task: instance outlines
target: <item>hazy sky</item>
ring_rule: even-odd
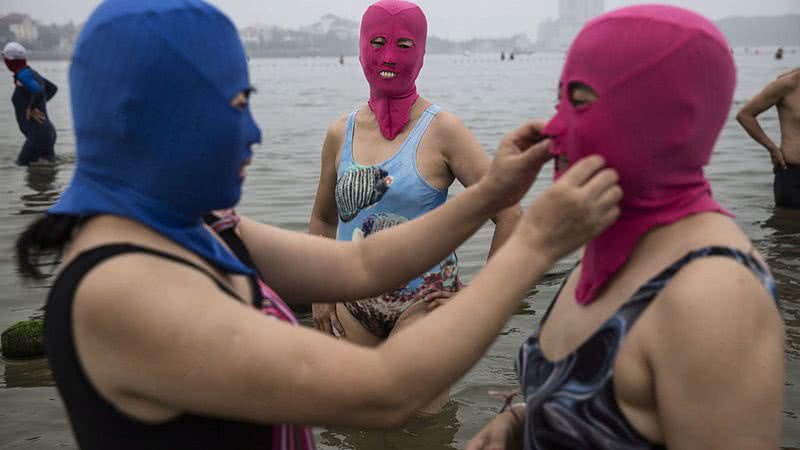
[[[463,39],[471,37],[504,37],[520,32],[528,33],[534,40],[540,20],[557,17],[558,0],[417,0],[427,15],[429,22],[429,34],[450,39]],[[239,27],[260,23],[294,28],[315,22],[322,14],[330,13],[357,20],[372,0],[212,0],[211,2],[230,15]],[[800,0],[671,0],[658,2],[688,7],[715,19],[736,15],[777,15],[791,13],[800,13]],[[45,23],[82,22],[99,2],[98,0],[0,0],[0,15],[12,12],[24,12]],[[605,0],[606,10],[621,6],[642,3],[651,3],[655,0]]]

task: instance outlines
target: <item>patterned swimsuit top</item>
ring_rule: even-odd
[[[526,341],[520,349],[516,365],[527,411],[524,433],[525,450],[569,449],[574,450],[593,449],[608,450],[621,449],[630,450],[661,449],[665,447],[646,440],[627,420],[616,401],[613,386],[613,372],[615,360],[623,340],[642,313],[678,271],[693,260],[713,256],[732,258],[753,272],[778,304],[778,297],[774,281],[764,266],[752,256],[730,247],[708,247],[690,252],[640,287],[637,292],[584,343],[573,352],[556,363],[545,358],[539,346],[540,331],[554,304],[554,300],[537,329]]]
[[[448,189],[440,190],[430,185],[421,175],[417,166],[417,150],[427,128],[440,110],[439,106],[431,105],[421,115],[408,136],[395,153],[386,160],[378,164],[367,166],[359,164],[353,160],[353,140],[357,110],[348,115],[344,144],[337,169],[337,181],[335,189],[335,198],[339,220],[336,239],[346,241],[364,238],[374,233],[415,218],[443,204],[448,197]],[[455,253],[427,272],[446,288],[455,288],[458,272]],[[398,290],[396,301],[403,303],[400,297],[413,296],[413,291],[418,289],[426,282],[423,276],[409,282],[403,289]]]

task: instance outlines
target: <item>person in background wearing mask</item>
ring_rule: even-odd
[[[12,103],[14,107],[16,119],[20,130],[25,137],[25,141],[15,163],[25,166],[37,161],[42,160],[53,162],[55,158],[54,147],[56,139],[56,131],[48,116],[46,104],[57,92],[57,86],[32,69],[27,63],[26,50],[22,45],[16,42],[10,42],[4,48],[2,53],[4,61],[7,67],[14,75],[15,90],[12,95]]]
[[[322,148],[320,178],[309,226],[309,233],[343,241],[358,240],[431,211],[447,200],[449,187],[457,179],[466,187],[476,183],[488,170],[490,160],[478,141],[456,116],[444,111],[417,93],[415,81],[423,66],[427,33],[427,21],[423,12],[416,4],[402,0],[381,0],[369,7],[362,17],[359,59],[370,90],[368,103],[337,120],[330,126]],[[315,327],[329,334],[335,334],[362,345],[374,346],[406,327],[446,301],[461,288],[457,257],[453,253],[419,277],[380,296],[332,305],[315,304],[312,309]],[[516,205],[498,213],[494,219],[496,227],[489,254],[497,250],[508,237],[519,217],[520,209]],[[436,413],[447,400],[446,393],[422,412]]]
[[[590,21],[577,36],[567,56],[560,81],[558,111],[542,132],[551,137],[558,180],[567,168],[599,154],[618,172],[624,193],[619,220],[585,246],[581,260],[565,280],[538,327],[519,349],[517,369],[524,401],[499,415],[465,447],[469,450],[622,450],[693,450],[770,450],[780,447],[784,377],[784,331],[775,284],[761,255],[724,208],[716,202],[703,172],[732,105],[737,72],[727,42],[713,23],[692,11],[666,5],[642,5],[615,10]]]

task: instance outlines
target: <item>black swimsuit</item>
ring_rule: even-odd
[[[55,281],[47,301],[44,332],[48,358],[56,385],[66,407],[75,436],[80,448],[85,450],[100,449],[136,450],[149,449],[272,449],[273,431],[271,426],[190,414],[183,414],[165,423],[153,424],[143,422],[122,413],[100,395],[89,380],[81,364],[76,351],[73,332],[72,319],[74,295],[85,275],[102,262],[122,254],[143,253],[170,260],[193,268],[208,275],[220,289],[235,300],[242,301],[237,294],[202,267],[180,257],[148,248],[126,244],[104,245],[82,253],[66,266]],[[255,279],[251,277],[253,288],[253,306],[260,309],[262,300]]]
[[[524,437],[525,450],[651,450],[665,448],[647,440],[629,423],[616,402],[613,385],[613,371],[616,358],[623,340],[640,316],[677,272],[691,261],[702,257],[717,256],[733,258],[755,274],[777,303],[778,299],[774,281],[767,271],[755,258],[736,249],[727,247],[708,247],[689,253],[646,283],[578,349],[557,362],[551,362],[544,357],[539,345],[540,330],[555,302],[551,305],[537,330],[529,337],[520,350],[517,361],[517,369],[527,409]]]
[[[795,209],[800,209],[800,165],[787,163],[787,168],[774,168],[774,175],[775,173],[773,188],[776,206]]]

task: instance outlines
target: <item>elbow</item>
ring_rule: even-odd
[[[364,389],[366,403],[371,406],[365,409],[370,411],[365,417],[370,426],[380,429],[395,429],[403,426],[416,416],[417,412],[426,405],[410,383],[408,379],[402,379],[399,375],[391,375],[389,370],[381,370],[383,376],[372,378],[371,388]]]
[[[405,425],[415,416],[417,411],[423,406],[418,405],[409,398],[411,397],[402,398],[398,395],[392,395],[385,391],[380,395],[384,396],[383,400],[378,407],[377,413],[373,415],[375,422],[373,425],[377,428],[386,429],[394,429],[399,428]]]
[[[738,123],[744,126],[748,121],[752,119],[752,115],[748,114],[744,109],[742,109],[735,116]]]

